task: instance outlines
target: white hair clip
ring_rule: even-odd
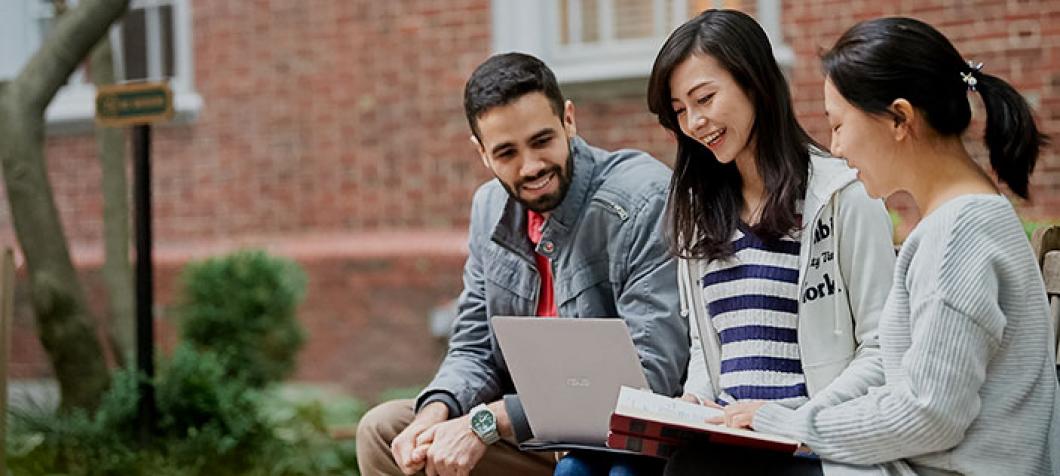
[[[983,69],[983,63],[969,60],[967,63],[970,69],[968,71],[960,73],[962,81],[966,82],[969,91],[976,91],[976,86],[978,82],[977,77],[976,79],[975,74]]]

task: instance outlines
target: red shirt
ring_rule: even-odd
[[[535,252],[535,256],[536,266],[541,277],[541,282],[538,302],[537,304],[536,315],[542,317],[557,317],[558,313],[554,297],[553,286],[553,277],[551,271],[550,263],[547,257]],[[531,210],[528,210],[528,235],[531,242],[535,247],[539,244],[542,238],[542,231],[546,220],[544,216]]]

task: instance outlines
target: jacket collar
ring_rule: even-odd
[[[569,231],[585,208],[585,203],[589,196],[592,180],[596,172],[592,151],[586,142],[577,136],[571,139],[571,152],[573,156],[573,176],[565,197],[553,211],[546,223],[541,243],[551,242],[558,244],[565,240]],[[493,231],[492,240],[533,261],[533,248],[527,233],[527,207],[509,195],[506,199],[505,207],[500,219]]]
[[[595,175],[595,161],[592,156],[592,152],[586,142],[575,136],[571,141],[571,152],[573,156],[573,177],[566,195],[561,203],[552,212],[546,226],[546,235],[550,231],[554,230],[551,234],[558,232],[566,233],[574,225],[585,208],[592,180]]]

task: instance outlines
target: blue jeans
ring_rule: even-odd
[[[558,461],[554,471],[554,476],[652,476],[660,474],[665,461],[646,457],[629,456],[603,452],[581,451],[573,451]]]

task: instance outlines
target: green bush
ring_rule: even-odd
[[[301,393],[283,392],[269,392],[263,403],[263,411],[276,429],[274,443],[280,445],[275,454],[287,455],[275,460],[271,465],[275,474],[307,476],[353,473],[357,466],[355,441],[351,439],[333,440],[329,433],[331,428],[339,426],[349,427],[357,422],[365,410],[363,403],[351,398],[338,395],[326,395],[320,392],[307,392],[302,389]]]
[[[13,413],[10,465],[15,474],[65,474],[74,475],[107,474],[137,475],[144,474],[242,474],[274,439],[267,421],[258,410],[259,394],[244,383],[227,377],[219,359],[210,352],[198,352],[182,345],[155,380],[158,414],[158,428],[146,443],[141,439],[137,418],[140,380],[132,369],[118,371],[98,410],[92,416],[78,410],[68,414],[56,414],[38,410]]]
[[[298,265],[286,259],[272,257],[261,251],[242,251],[230,255],[189,264],[182,273],[180,299],[176,311],[180,318],[182,339],[198,348],[215,352],[228,370],[229,376],[245,380],[251,385],[259,387],[286,377],[294,367],[296,354],[305,340],[305,333],[294,312],[304,296],[306,277]]]
[[[219,358],[211,352],[200,352],[182,345],[161,369],[155,384],[158,407],[158,427],[149,442],[142,443],[137,423],[138,380],[134,371],[122,370],[117,373],[98,410],[92,416],[80,411],[59,415],[41,409],[14,413],[7,443],[11,474],[167,476],[174,475],[233,476],[237,475],[284,476],[346,475],[356,473],[355,443],[351,440],[335,441],[328,434],[328,425],[356,421],[364,407],[350,398],[338,398],[328,402],[311,399],[296,400],[282,397],[272,389],[264,391],[250,387],[242,380],[229,378]]]
[[[197,352],[185,345],[177,349],[166,370],[166,377],[157,382],[155,391],[158,410],[158,432],[161,439],[172,442],[168,444],[165,453],[168,459],[180,462],[185,469],[193,469],[193,475],[211,468],[238,468],[251,466],[254,459],[259,457],[272,438],[270,425],[259,410],[261,393],[237,379],[228,378],[228,370],[217,355],[209,351]]]
[[[1029,239],[1032,237],[1034,232],[1039,228],[1047,228],[1051,226],[1055,226],[1060,225],[1060,222],[1054,221],[1032,221],[1024,220],[1023,225],[1025,232]]]
[[[11,474],[160,476],[177,475],[323,476],[356,474],[356,454],[354,440],[334,440],[328,432],[331,425],[351,425],[365,409],[355,399],[331,396],[327,402],[313,398],[292,399],[281,394],[279,386],[267,386],[289,374],[305,337],[294,311],[304,296],[306,277],[297,264],[256,251],[247,251],[187,265],[181,277],[179,312],[183,342],[171,357],[160,363],[154,384],[158,414],[156,427],[149,440],[143,441],[137,419],[140,380],[134,370],[116,371],[111,386],[95,413],[80,411],[57,414],[40,408],[13,412],[7,443]]]

